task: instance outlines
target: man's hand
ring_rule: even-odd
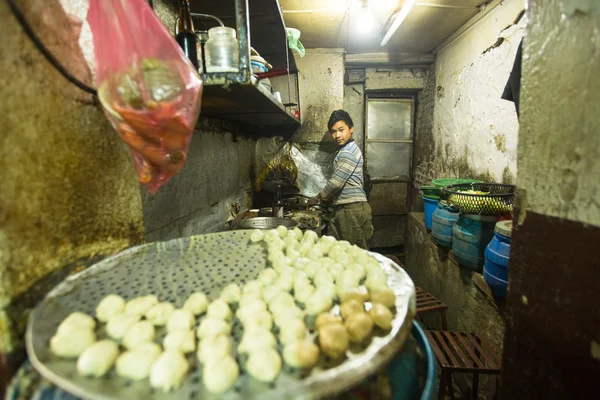
[[[321,200],[321,196],[319,195],[317,195],[317,196],[313,198],[309,198],[307,204],[311,206],[318,204]]]

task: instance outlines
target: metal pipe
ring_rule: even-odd
[[[235,0],[236,18],[236,24],[239,47],[239,70],[241,74],[245,74],[245,82],[249,82],[251,78],[250,59],[250,48],[251,46],[249,32],[250,33],[248,0]]]
[[[385,47],[391,38],[408,15],[415,3],[415,0],[408,0],[403,6],[402,8],[395,17],[393,22],[391,26],[385,35],[381,42],[381,47]]]
[[[195,13],[190,13],[191,17],[196,17],[211,18],[215,20],[219,23],[221,27],[225,26],[221,19],[215,16],[207,14]],[[178,29],[178,25],[180,18],[181,17],[177,17],[175,23],[174,31],[174,35],[177,36],[179,32]],[[194,32],[198,33],[197,31]]]
[[[477,10],[481,7],[477,6],[465,6],[457,5],[439,4],[418,2],[413,5],[416,7],[442,8],[449,9],[456,9]],[[318,13],[319,12],[339,12],[346,11],[339,8],[321,8],[317,9],[293,10],[283,10],[283,13],[288,14]],[[407,3],[406,1],[403,5]]]

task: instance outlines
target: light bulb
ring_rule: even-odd
[[[373,30],[376,22],[373,14],[368,7],[363,7],[360,11],[356,27],[358,32],[363,33],[367,33]]]

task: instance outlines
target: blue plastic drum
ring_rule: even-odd
[[[492,216],[484,216],[468,214],[461,214],[453,228],[452,251],[461,266],[480,272],[484,264],[484,254],[487,246],[493,237],[496,217]]]
[[[452,230],[459,217],[459,213],[456,212],[442,201],[438,203],[437,208],[433,214],[432,219],[432,236],[435,242],[441,247],[450,248],[452,247]]]
[[[424,203],[425,221],[425,225],[426,229],[431,230],[432,222],[432,218],[433,214],[437,207],[438,201],[437,199],[431,199],[423,196]]]
[[[496,224],[493,238],[488,245],[485,252],[484,278],[492,291],[497,297],[505,298],[507,293],[508,279],[508,269],[510,254],[512,227],[512,221],[501,221]]]

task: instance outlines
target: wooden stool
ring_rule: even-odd
[[[421,287],[416,287],[416,292],[417,298],[416,303],[417,315],[420,316],[432,312],[441,312],[442,329],[447,330],[446,312],[448,308],[446,305],[431,294],[425,291]]]
[[[473,379],[471,395],[471,399],[477,399],[478,391],[478,380],[479,374],[499,374],[501,362],[499,357],[489,344],[476,333],[472,333],[441,331],[425,331],[426,335],[440,365],[441,371],[439,394],[439,399],[443,399],[447,385],[452,398],[452,381],[451,374],[454,372],[469,373],[473,373]]]

